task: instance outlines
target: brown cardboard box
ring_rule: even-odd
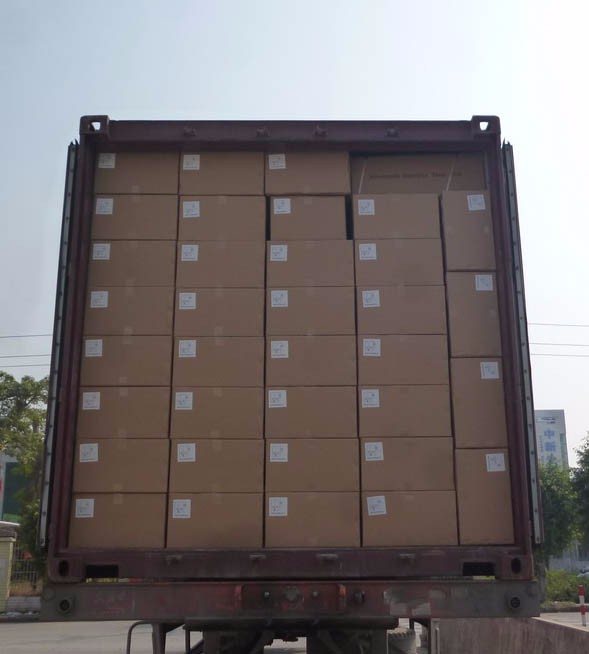
[[[422,239],[387,239],[367,241],[355,241],[355,268],[356,284],[360,286],[401,285],[444,285],[441,241],[437,239]]]
[[[265,245],[264,241],[207,241],[198,243],[178,243],[176,287],[215,288],[219,287],[242,288],[264,288],[264,267]]]
[[[449,384],[447,341],[446,335],[386,335],[382,336],[358,336],[358,383],[364,385],[378,385]]]
[[[95,197],[92,224],[92,239],[97,240],[173,240],[177,239],[178,221],[178,201],[176,195],[100,195]]]
[[[353,203],[354,239],[400,239],[426,238],[440,239],[439,201],[437,194],[429,193],[419,193],[417,194],[388,194],[354,195]]]
[[[355,338],[351,336],[296,336],[284,337],[266,339],[266,384],[272,386],[350,386],[356,384],[356,361]]]
[[[507,443],[507,434],[502,366],[500,359],[494,358],[487,359],[464,358],[451,360],[452,398],[456,448],[506,447]]]
[[[262,152],[219,152],[181,153],[180,160],[180,195],[264,195],[264,165]]]
[[[263,289],[229,288],[201,289],[193,288],[182,288],[176,290],[176,300],[174,330],[176,336],[263,336],[264,326],[264,293]]]
[[[260,337],[200,337],[195,339],[175,338],[173,381],[174,386],[255,387],[264,385],[264,339]]]
[[[73,495],[70,525],[69,548],[163,548],[165,541],[166,495],[162,493],[88,494]]]
[[[302,437],[327,438],[357,438],[357,395],[355,386],[349,387],[293,387],[280,389],[270,388],[266,391],[265,433],[267,439]]]
[[[350,180],[349,157],[348,152],[283,152],[266,154],[265,173],[265,191],[267,195],[298,194],[308,195],[339,194],[350,194]]]
[[[168,515],[167,547],[182,549],[215,548],[232,549],[261,547],[263,540],[263,495],[259,493],[203,493],[197,494],[179,493],[170,495]]]
[[[89,334],[83,341],[80,382],[81,386],[165,386],[170,384],[171,374],[171,356],[172,340],[171,336],[103,336],[96,338]]]
[[[328,439],[322,438],[298,439],[266,439],[266,466],[265,487],[267,492],[296,491],[312,492],[343,491],[359,491],[359,480],[358,441],[354,439]]]
[[[91,245],[88,272],[88,288],[103,287],[141,286],[146,287],[174,287],[174,266],[176,247],[174,241],[122,241],[102,242],[94,241]]]
[[[167,493],[169,449],[169,439],[111,439],[80,440],[76,445],[74,467],[73,493]]]
[[[180,201],[179,226],[178,239],[182,241],[248,241],[265,240],[266,234],[266,200],[264,196],[181,196]]]
[[[153,152],[149,153],[141,152],[106,152],[97,154],[94,184],[95,194],[176,194],[178,190],[178,161],[179,157],[177,152]]]
[[[445,190],[466,190],[486,188],[483,156],[477,153],[442,154],[392,155],[361,157],[353,157],[351,161],[352,181],[352,192],[356,194],[401,193],[440,193]]]
[[[414,286],[400,285],[398,286],[370,286],[357,288],[357,312],[358,334],[364,335],[375,334],[446,334],[446,320],[445,295],[443,286]]]
[[[87,292],[84,326],[84,333],[100,335],[168,335],[172,334],[174,291],[173,287],[152,287],[120,286],[118,287],[92,287]]]
[[[446,490],[442,491],[386,492],[371,491],[362,493],[363,530],[363,546],[442,546],[458,544],[456,510],[456,495],[454,491]]]
[[[328,287],[333,286],[354,286],[354,272],[353,245],[351,241],[339,240],[323,240],[321,241],[312,241],[268,242],[267,247],[266,269],[267,273],[267,287],[278,288],[308,286]]]
[[[263,412],[264,392],[262,388],[214,388],[174,387],[172,397],[171,437],[176,438],[263,438]]]
[[[462,192],[454,191],[447,191],[442,194],[442,219],[447,270],[452,271],[473,270],[477,271],[494,270],[496,266],[495,262],[493,224],[489,194],[485,191]]]
[[[359,387],[359,415],[360,437],[408,437],[451,436],[450,405],[449,387],[445,385],[423,385],[419,386],[395,386]]]
[[[460,540],[461,545],[512,544],[514,540],[511,489],[508,454],[506,449],[456,450],[456,475]]]
[[[267,290],[266,307],[266,334],[271,335],[354,335],[356,331],[355,320],[355,295],[353,287],[310,287],[280,289],[272,288]]]
[[[501,340],[495,275],[491,273],[449,272],[447,276],[447,291],[450,340],[450,349],[453,357],[470,356],[501,356]]]
[[[454,476],[453,443],[452,438],[362,438],[361,450],[362,491],[409,491],[432,490],[454,490]]]
[[[170,404],[170,388],[162,387],[129,388],[85,387],[81,389],[77,422],[77,439],[112,438],[150,438],[159,439],[168,437]]]
[[[347,239],[346,222],[345,196],[293,196],[291,197],[275,197],[270,199],[270,239],[275,240],[296,240]]]
[[[226,493],[241,492],[250,493],[263,492],[264,466],[264,445],[262,439],[250,440],[238,439],[240,440],[218,439],[214,440],[202,439],[192,439],[172,440],[170,460],[170,493]]]
[[[359,495],[357,492],[322,492],[318,493],[306,492],[266,493],[265,546],[269,548],[308,547],[360,547]]]

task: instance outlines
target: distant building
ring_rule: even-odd
[[[566,433],[564,410],[557,409],[555,410],[535,410],[535,422],[538,458],[540,464],[546,464],[552,461],[563,467],[569,468]]]
[[[546,464],[552,461],[565,468],[569,467],[566,433],[564,410],[535,410],[535,424],[538,458],[539,464]],[[579,542],[575,540],[570,547],[559,556],[550,558],[549,566],[550,570],[565,570],[576,573],[588,568],[587,552],[583,551]]]

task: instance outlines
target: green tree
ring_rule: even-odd
[[[578,505],[579,523],[580,536],[585,547],[589,547],[589,432],[585,437],[580,448],[576,450],[578,461],[578,465],[573,474],[573,486],[576,493]]]
[[[578,522],[576,494],[573,487],[571,471],[553,462],[540,466],[540,480],[544,527],[544,543],[539,553],[547,566],[550,556],[559,556],[566,548],[572,544],[578,533]]]
[[[9,374],[0,371],[0,452],[13,457],[18,461],[20,472],[29,480],[19,498],[21,505],[21,521],[20,538],[24,546],[32,556],[40,573],[44,572],[44,557],[37,545],[37,529],[42,479],[43,453],[48,387],[48,378],[37,380],[26,375],[19,381]]]

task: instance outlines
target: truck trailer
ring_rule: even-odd
[[[43,591],[42,617],[51,621],[132,620],[154,624],[154,652],[165,651],[165,633],[178,626],[205,636],[186,652],[257,652],[274,640],[306,636],[309,652],[387,651],[388,633],[405,617],[431,631],[432,620],[447,618],[526,617],[540,612],[532,550],[542,542],[530,366],[512,145],[502,142],[498,117],[480,115],[464,121],[118,121],[102,115],[81,117],[79,138],[68,149],[52,355],[40,534],[48,555],[48,581]]]

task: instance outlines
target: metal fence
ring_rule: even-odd
[[[13,554],[10,588],[10,593],[11,597],[17,597],[38,596],[41,592],[39,575],[36,570],[32,557],[25,550],[17,535],[17,540],[14,547]]]

